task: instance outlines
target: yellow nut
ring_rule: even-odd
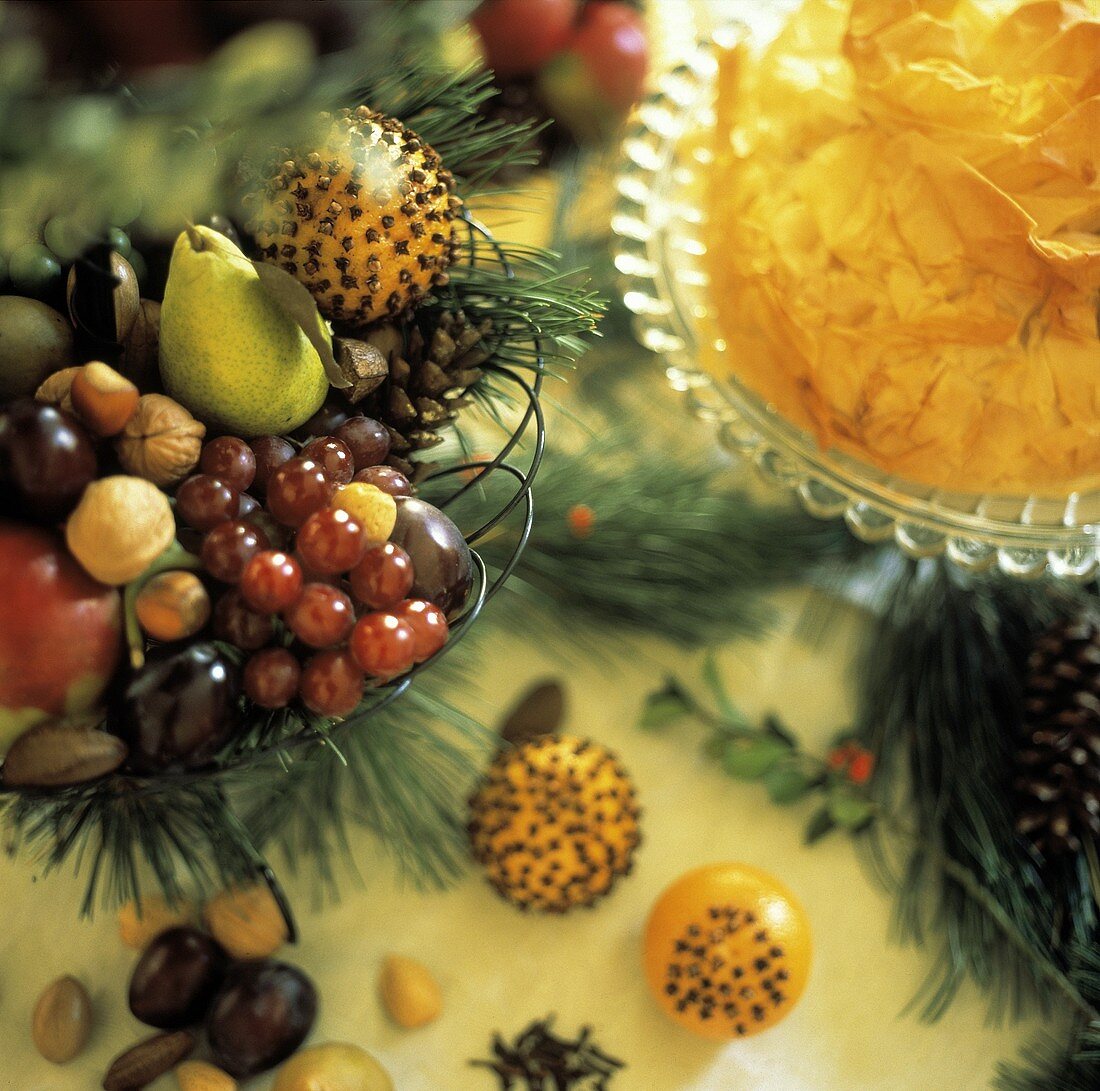
[[[68,412],[74,412],[71,389],[76,376],[82,369],[75,366],[62,369],[48,376],[39,387],[35,394],[35,400],[50,405],[54,405]]]
[[[438,1018],[442,1009],[442,995],[439,985],[431,973],[424,965],[410,958],[395,955],[385,958],[380,979],[380,990],[382,1001],[393,1021],[403,1028],[410,1029],[424,1026]]]
[[[170,928],[192,923],[195,915],[191,903],[182,903],[171,908],[161,896],[151,895],[141,899],[139,916],[139,903],[132,900],[123,905],[118,914],[118,929],[121,940],[126,946],[136,950],[144,950],[156,936]]]
[[[94,434],[101,437],[113,436],[121,432],[136,412],[140,395],[135,384],[105,363],[93,361],[79,369],[71,384],[70,397],[75,411]]]
[[[353,482],[338,489],[331,502],[332,507],[345,510],[363,527],[367,540],[373,543],[380,543],[388,540],[395,526],[397,513],[396,501],[392,496],[373,485],[366,482]]]
[[[214,937],[232,957],[243,960],[267,958],[279,949],[289,938],[286,921],[270,889],[264,883],[252,886],[224,891],[207,904],[204,913],[205,923]]]
[[[174,1071],[180,1091],[236,1091],[238,1086],[235,1080],[222,1070],[208,1063],[200,1061],[186,1061]]]
[[[392,1079],[374,1058],[359,1047],[344,1043],[327,1043],[298,1051],[279,1071],[272,1091],[395,1091]]]
[[[90,483],[66,525],[66,541],[71,552],[90,575],[104,584],[120,585],[135,580],[175,539],[175,520],[167,496],[155,485],[141,478],[125,475],[113,475]]]

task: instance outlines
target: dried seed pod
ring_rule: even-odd
[[[289,938],[287,923],[279,906],[269,887],[262,882],[251,886],[224,891],[210,901],[204,910],[204,920],[212,935],[234,958],[245,960],[266,958],[275,953]]]
[[[438,983],[426,966],[410,958],[394,955],[386,958],[383,964],[379,985],[383,1003],[394,1022],[406,1029],[418,1028],[432,1022],[439,1017],[442,1009],[442,993]]]
[[[70,725],[60,720],[38,725],[17,738],[8,751],[2,769],[2,782],[9,787],[61,787],[85,783],[113,772],[123,764],[128,754],[125,742],[109,733],[86,726]]]
[[[90,997],[82,984],[72,976],[64,976],[54,981],[42,992],[35,1006],[32,1022],[32,1039],[40,1054],[47,1060],[56,1064],[64,1064],[77,1057],[86,1044],[92,1027],[93,1013]]]
[[[138,1091],[173,1069],[193,1051],[196,1043],[195,1036],[186,1030],[155,1035],[140,1042],[115,1058],[105,1075],[102,1085],[104,1091]]]
[[[353,404],[361,400],[378,388],[388,378],[389,370],[386,358],[377,347],[367,342],[349,338],[338,338],[333,341],[337,366],[350,385],[342,391],[349,401]]]

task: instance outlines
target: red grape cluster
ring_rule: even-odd
[[[391,441],[384,425],[359,415],[346,419],[331,434],[313,439],[299,451],[283,436],[262,436],[249,442],[226,435],[204,445],[197,473],[180,484],[176,494],[177,519],[202,536],[199,553],[209,576],[228,586],[214,606],[215,636],[251,654],[244,668],[244,690],[252,702],[267,709],[283,708],[297,698],[314,714],[347,716],[360,702],[368,679],[381,682],[399,675],[437,652],[448,639],[448,623],[443,609],[424,598],[409,598],[416,576],[410,554],[392,541],[372,541],[354,516],[331,504],[337,488],[355,481],[366,482],[395,497],[412,496],[412,486],[401,473],[383,464]]]

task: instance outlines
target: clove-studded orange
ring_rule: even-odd
[[[644,937],[644,966],[648,984],[659,1005],[672,1020],[701,1037],[724,1040],[753,1035],[781,1021],[793,1008],[805,988],[812,956],[808,916],[789,890],[765,871],[742,864],[724,863],[698,868],[681,877],[660,896],[651,913]]]
[[[323,138],[309,151],[280,150],[258,187],[245,197],[249,228],[264,259],[291,273],[309,289],[325,317],[360,325],[399,314],[422,299],[432,287],[444,285],[457,248],[454,219],[461,208],[454,180],[435,151],[399,122],[361,106],[322,120]]]
[[[505,898],[521,909],[560,914],[579,906],[590,906],[610,891],[618,879],[631,871],[633,854],[640,841],[639,812],[633,783],[615,755],[599,744],[573,737],[548,735],[530,740],[497,756],[471,802],[470,835],[474,857],[484,868],[491,885]]]

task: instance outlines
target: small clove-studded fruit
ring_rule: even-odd
[[[204,912],[205,923],[212,934],[232,957],[243,960],[264,959],[275,953],[289,939],[287,924],[275,898],[266,884],[261,883],[246,887],[227,890],[214,897],[207,905]]]
[[[237,1082],[222,1070],[207,1062],[190,1060],[180,1065],[176,1070],[175,1075],[180,1091],[237,1091]]]
[[[73,408],[93,433],[101,437],[113,436],[122,431],[135,413],[140,395],[135,384],[105,363],[93,361],[79,369],[73,379],[70,392]]]
[[[104,1091],[139,1091],[173,1069],[193,1052],[196,1042],[195,1036],[186,1030],[155,1035],[140,1042],[115,1058],[105,1075],[102,1085]]]
[[[35,1006],[32,1022],[32,1038],[36,1048],[45,1059],[56,1064],[64,1064],[78,1056],[86,1044],[92,1027],[93,1015],[91,1001],[83,985],[72,976],[64,976],[54,981],[42,992]]]
[[[403,1028],[412,1029],[426,1025],[438,1018],[442,1009],[442,994],[438,982],[427,968],[419,962],[403,956],[391,955],[384,960],[380,980],[380,991],[382,1000],[393,1021]]]

